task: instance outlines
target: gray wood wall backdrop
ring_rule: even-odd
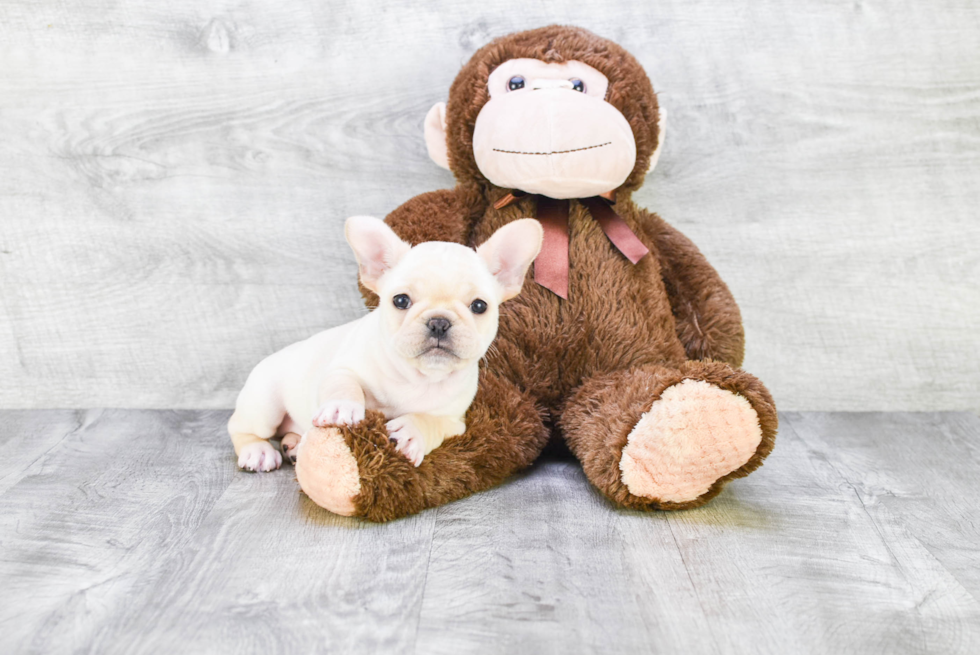
[[[390,3],[256,0],[151,2],[3,0],[0,14],[0,407],[228,407],[251,366],[272,350],[360,314],[353,261],[342,239],[342,219],[356,213],[383,215],[416,193],[452,185],[451,176],[427,160],[420,126],[430,104],[443,99],[458,68],[474,50],[496,35],[555,22],[579,24],[622,43],[643,62],[670,113],[665,152],[638,198],[694,239],[727,279],[743,309],[749,342],[746,366],[770,385],[782,409],[980,409],[980,2],[726,0]]]

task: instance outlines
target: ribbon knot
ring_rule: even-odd
[[[567,300],[569,275],[569,247],[568,224],[570,201],[553,199],[538,194],[536,216],[545,231],[542,248],[534,263],[534,278],[536,283],[550,290],[563,299]],[[615,202],[611,194],[577,199],[588,211],[614,246],[635,265],[649,250],[631,229],[624,219],[613,210],[611,205]],[[502,209],[527,193],[515,189],[493,204],[495,209]]]

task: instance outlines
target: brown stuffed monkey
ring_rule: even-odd
[[[728,288],[695,246],[658,216],[634,204],[631,197],[659,154],[662,121],[652,85],[638,62],[620,46],[577,27],[551,26],[501,37],[478,50],[453,81],[447,105],[436,105],[425,119],[426,141],[432,159],[454,172],[456,188],[417,195],[389,215],[386,222],[407,242],[448,241],[477,246],[504,224],[530,215],[545,226],[545,243],[520,296],[502,306],[497,340],[482,370],[479,392],[468,414],[466,434],[446,441],[416,468],[389,443],[383,416],[373,413],[353,428],[313,429],[299,450],[296,476],[315,502],[337,513],[385,521],[437,506],[494,486],[534,461],[550,438],[563,438],[593,485],[616,505],[640,510],[698,507],[718,494],[726,482],[756,470],[773,447],[778,418],[771,396],[759,380],[739,369],[744,353],[740,312]],[[392,301],[362,289],[369,304]]]

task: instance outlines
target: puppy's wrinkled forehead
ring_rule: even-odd
[[[412,287],[423,291],[428,295],[439,295],[454,298],[463,297],[476,293],[490,294],[494,288],[494,279],[483,261],[475,251],[462,245],[439,242],[426,242],[413,247],[398,263],[392,270],[385,286],[395,285]]]

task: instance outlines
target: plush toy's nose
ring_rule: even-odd
[[[427,326],[429,329],[430,335],[439,338],[443,337],[450,328],[452,324],[448,319],[440,317],[432,318],[427,321]]]

